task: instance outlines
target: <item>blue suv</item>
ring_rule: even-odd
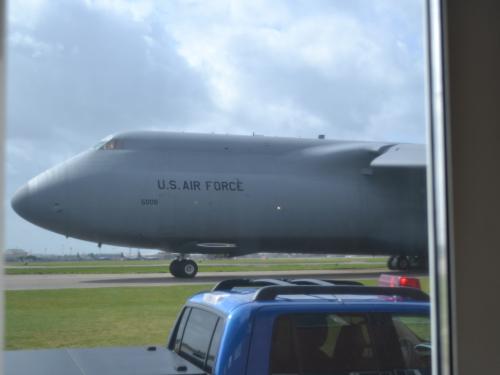
[[[355,282],[345,281],[305,279],[287,280],[265,279],[255,280],[238,279],[222,281],[212,291],[200,293],[190,298],[182,310],[168,343],[168,349],[206,373],[217,374],[247,374],[264,375],[307,374],[314,375],[374,374],[421,375],[430,373],[431,349],[430,345],[429,296],[415,288],[387,287],[367,287]]]

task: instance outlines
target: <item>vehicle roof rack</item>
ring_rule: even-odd
[[[293,284],[285,280],[277,279],[230,279],[219,282],[211,291],[229,291],[234,288],[241,287],[254,287],[277,286],[294,286]]]
[[[305,278],[307,279],[230,279],[219,282],[212,290],[213,292],[225,290],[227,291],[234,288],[253,287],[259,287],[277,285],[285,286],[314,285],[324,286],[345,285],[356,285],[363,286],[363,284],[358,281],[349,280],[317,279],[311,279]]]
[[[306,286],[310,285],[323,286],[348,285],[349,286],[363,286],[363,284],[359,282],[350,280],[318,279],[309,278],[297,279],[274,279],[269,278],[255,279],[249,279],[244,278],[240,279],[230,279],[219,282],[211,291],[228,291],[233,288],[242,287],[253,287],[276,286]]]
[[[349,285],[353,286],[355,285],[362,286],[364,285],[360,282],[351,280],[346,280],[324,279],[317,279],[306,278],[302,279],[297,279],[285,280],[295,285],[317,285],[322,286],[345,285]]]
[[[277,296],[306,294],[319,295],[329,294],[342,295],[376,295],[395,296],[407,298],[417,301],[429,302],[429,296],[425,293],[417,289],[405,287],[400,288],[396,287],[374,287],[351,285],[326,286],[312,285],[298,285],[278,286],[275,285],[271,286],[265,286],[258,290],[254,297],[255,301],[273,301]]]

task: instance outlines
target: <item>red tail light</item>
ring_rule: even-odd
[[[402,276],[401,278],[400,276],[399,284],[400,286],[416,288],[417,289],[421,289],[420,282],[418,278],[411,278]]]
[[[394,275],[382,274],[379,278],[379,286],[398,287],[409,287],[419,289],[421,289],[421,287],[419,279],[405,276],[398,276]]]

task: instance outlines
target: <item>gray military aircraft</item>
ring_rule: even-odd
[[[94,147],[35,177],[17,191],[11,205],[19,215],[32,223],[63,235],[94,242],[130,247],[158,249],[179,254],[171,264],[170,271],[175,277],[195,277],[198,267],[187,255],[196,253],[238,255],[260,252],[282,252],[390,255],[389,264],[390,269],[406,269],[426,265],[427,243],[425,151],[424,145],[342,141],[273,137],[200,134],[143,131],[124,133],[105,138]]]

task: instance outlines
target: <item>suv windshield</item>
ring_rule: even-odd
[[[349,374],[353,372],[379,372],[399,370],[406,370],[404,374],[430,374],[431,369],[430,356],[430,320],[428,316],[394,314],[390,313],[379,313],[357,314],[300,314],[282,315],[275,322],[273,334],[270,369],[270,374]]]

